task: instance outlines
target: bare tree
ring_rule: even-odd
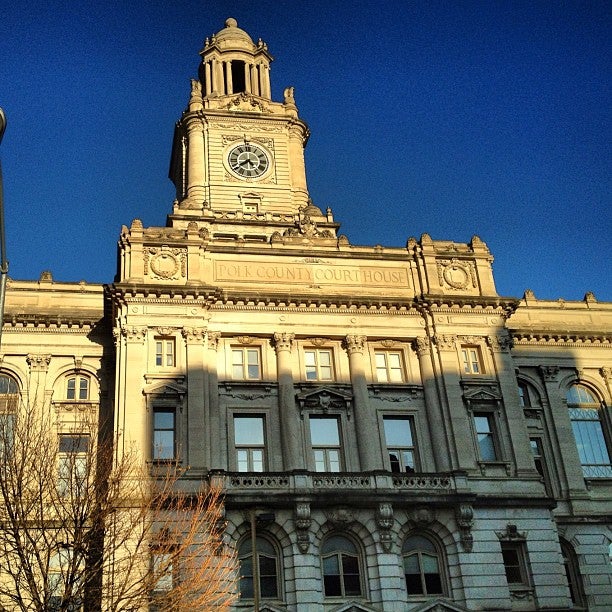
[[[11,400],[9,393],[0,409],[0,610],[43,611],[105,610],[111,612],[123,610],[227,610],[236,596],[236,564],[234,552],[223,541],[223,501],[218,489],[191,487],[185,473],[172,464],[156,466],[154,473],[144,467],[137,449],[119,451],[113,435],[99,424],[98,415],[76,407],[69,416],[41,403]]]

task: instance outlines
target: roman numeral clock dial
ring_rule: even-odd
[[[262,148],[257,145],[249,143],[245,143],[232,148],[229,152],[227,159],[229,167],[233,172],[241,177],[248,178],[256,178],[260,177],[268,170],[270,163],[268,155]]]

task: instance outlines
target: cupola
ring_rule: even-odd
[[[237,21],[232,18],[228,18],[225,23],[225,28],[205,40],[204,47],[200,53],[202,60],[199,71],[199,76],[204,97],[213,97],[231,95],[244,92],[267,99],[271,99],[270,81],[269,74],[270,62],[274,59],[268,52],[267,46],[260,38],[256,45],[249,35],[237,25]]]

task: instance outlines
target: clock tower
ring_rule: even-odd
[[[176,126],[170,168],[170,177],[176,188],[176,200],[168,225],[184,230],[193,220],[207,228],[212,235],[234,237],[258,236],[267,241],[276,232],[282,233],[307,219],[328,230],[328,235],[335,236],[336,227],[330,213],[324,214],[310,202],[306,181],[304,150],[309,134],[308,126],[299,116],[291,87],[285,88],[283,102],[272,101],[270,82],[270,65],[272,58],[265,43],[260,38],[256,44],[245,31],[239,28],[235,19],[228,18],[223,29],[204,41],[198,79],[192,79],[189,104]]]

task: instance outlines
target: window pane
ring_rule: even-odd
[[[154,432],[154,459],[170,459],[174,458],[174,431],[169,431],[163,430]]]
[[[264,436],[263,417],[245,417],[241,416],[234,418],[235,442],[238,445],[264,445]]]
[[[241,598],[248,599],[252,599],[254,595],[253,582],[252,575],[248,576],[241,576],[240,581],[240,594]]]
[[[338,423],[336,418],[310,418],[311,439],[313,445],[320,446],[339,446],[340,442],[339,440]]]
[[[316,364],[315,357],[315,352],[313,351],[305,351],[304,355],[305,359],[305,365],[308,366],[313,366]]]
[[[89,382],[87,378],[81,377],[79,380],[79,399],[83,399],[84,400],[88,399],[88,386],[89,388],[88,382]]]
[[[154,429],[174,429],[174,411],[154,411]]]
[[[244,449],[237,449],[237,469],[241,472],[245,472],[249,471],[248,456],[248,450]]]
[[[252,471],[258,472],[262,472],[264,468],[263,463],[263,451],[259,449],[252,449]]]
[[[426,573],[439,573],[438,562],[437,557],[431,556],[433,555],[422,554],[421,558],[423,567],[423,571]]]
[[[315,471],[320,472],[326,471],[325,458],[325,454],[323,450],[314,450],[315,467]]]
[[[331,364],[331,352],[327,351],[320,351],[319,354],[319,362],[321,366],[330,366]]]
[[[413,447],[411,424],[409,418],[389,418],[385,417],[383,422],[387,446],[392,447]]]
[[[426,572],[425,576],[425,583],[427,594],[431,595],[434,594],[443,594],[441,578],[440,574],[427,574]]]
[[[76,378],[70,378],[67,382],[67,399],[75,399],[76,397]]]
[[[398,474],[401,470],[400,457],[401,453],[398,451],[389,451],[389,456],[391,468],[391,471]]]
[[[402,451],[402,459],[405,472],[415,472],[414,461],[414,455],[412,451]]]
[[[375,362],[377,369],[381,369],[386,370],[386,365],[385,354],[383,353],[375,353]]]
[[[342,596],[341,585],[340,576],[324,575],[324,590],[325,596]]]
[[[337,555],[334,555],[323,558],[323,569],[325,575],[335,575],[339,574],[339,561]]]
[[[328,452],[329,466],[329,472],[340,472],[340,464],[339,451],[330,449]]]

